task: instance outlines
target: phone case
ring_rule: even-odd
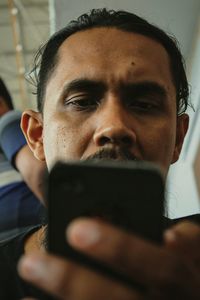
[[[66,241],[65,231],[68,224],[75,218],[82,216],[99,217],[122,229],[158,243],[162,241],[164,201],[164,183],[160,172],[158,168],[148,163],[130,162],[88,162],[66,163],[59,162],[54,166],[49,175],[48,202],[48,216],[49,220],[48,239],[48,243],[49,251],[88,266],[116,279],[124,281],[128,284],[135,285],[131,280],[122,274],[116,273],[108,267],[92,259],[73,249]]]

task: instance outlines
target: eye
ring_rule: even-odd
[[[81,111],[82,110],[92,110],[96,108],[99,104],[99,103],[94,97],[86,95],[77,95],[79,96],[74,96],[70,98],[65,100],[64,105],[69,108]]]
[[[135,99],[128,102],[128,106],[133,110],[135,110],[146,113],[154,112],[154,111],[158,110],[159,106],[158,102],[156,100],[150,99]]]
[[[147,109],[152,109],[156,107],[156,105],[150,102],[142,101],[137,101],[134,106],[138,107],[139,108],[149,110]]]

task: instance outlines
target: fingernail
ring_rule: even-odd
[[[91,246],[95,244],[100,241],[101,234],[99,226],[96,222],[85,220],[80,220],[78,221],[73,221],[69,226],[66,233],[67,235],[68,241],[74,246],[85,248]]]
[[[34,279],[42,277],[44,268],[44,264],[42,260],[38,256],[34,255],[30,255],[32,256],[23,256],[20,260],[18,264],[18,271],[21,276],[25,279]]]

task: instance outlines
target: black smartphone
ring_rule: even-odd
[[[131,281],[122,274],[118,274],[100,263],[73,249],[66,241],[65,232],[67,225],[74,219],[81,216],[98,217],[103,219],[124,230],[138,235],[155,242],[160,243],[162,239],[164,206],[164,182],[160,170],[152,164],[144,162],[110,162],[87,161],[83,162],[74,162],[70,163],[58,162],[52,169],[49,175],[48,190],[48,247],[50,252],[67,258],[88,266],[115,278],[123,281],[129,284],[134,285]]]

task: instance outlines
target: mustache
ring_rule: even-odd
[[[122,148],[104,148],[91,155],[86,158],[86,161],[91,160],[115,160],[132,161],[138,161],[138,160],[128,149]]]

